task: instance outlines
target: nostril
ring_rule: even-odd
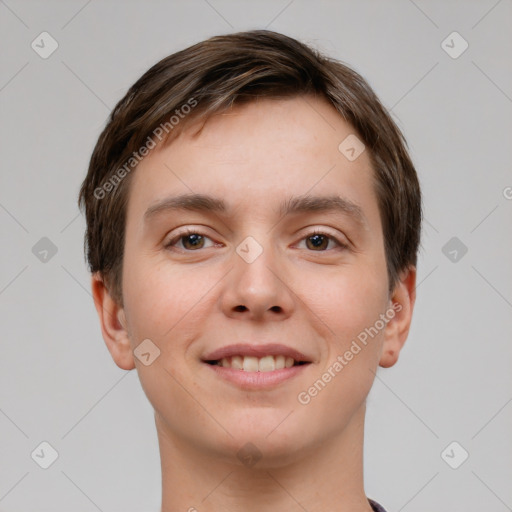
[[[274,306],[269,309],[274,312],[280,313],[282,312],[282,308],[279,306]]]
[[[235,307],[234,310],[238,312],[242,312],[247,310],[247,308],[243,305],[239,305]]]

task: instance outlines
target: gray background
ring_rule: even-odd
[[[139,1],[0,1],[1,67],[0,91],[2,147],[0,205],[2,237],[0,295],[2,335],[0,365],[0,510],[5,512],[50,511],[158,511],[161,490],[158,447],[151,408],[140,387],[136,372],[121,371],[112,361],[101,336],[82,252],[84,220],[77,210],[76,197],[94,145],[112,107],[138,77],[160,58],[211,35],[265,27],[296,37],[348,63],[367,78],[406,135],[424,190],[426,218],[419,264],[418,296],[411,334],[396,367],[380,371],[368,400],[365,458],[366,492],[391,511],[512,511],[512,343],[512,187],[511,159],[512,95],[512,1],[271,1],[195,0],[187,2]],[[40,468],[30,455],[45,440],[56,449],[60,457],[47,469]],[[30,47],[43,30],[49,32],[60,46],[45,60]],[[455,30],[470,44],[467,50],[455,59],[441,43]],[[57,247],[57,253],[41,262],[36,245],[45,236]],[[454,440],[470,454],[458,470],[448,466],[460,462],[460,447],[440,454]],[[462,48],[463,40],[450,38],[446,42],[456,54]],[[455,245],[442,249],[453,236]]]

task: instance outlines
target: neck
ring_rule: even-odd
[[[364,403],[342,432],[325,439],[311,447],[301,447],[299,452],[280,462],[265,457],[252,467],[243,466],[238,460],[224,459],[206,454],[206,450],[198,448],[175,437],[157,413],[155,417],[160,448],[162,475],[162,512],[212,512],[222,510],[243,510],[247,512],[258,512],[262,510],[270,512],[286,510],[316,512],[325,511],[372,512],[364,492],[362,463],[365,407]]]

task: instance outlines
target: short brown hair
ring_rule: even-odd
[[[84,244],[90,271],[100,273],[113,298],[122,306],[122,272],[127,202],[131,174],[127,161],[135,169],[139,152],[157,134],[164,131],[163,144],[167,143],[193,120],[207,120],[209,116],[260,97],[275,98],[314,94],[326,98],[352,127],[368,149],[375,176],[375,188],[383,229],[389,286],[392,292],[402,270],[416,265],[420,237],[422,213],[420,188],[416,172],[407,151],[407,144],[401,132],[366,81],[351,68],[294,39],[272,31],[256,30],[213,37],[169,56],[154,65],[133,85],[115,107],[92,153],[87,175],[81,186],[78,199],[79,209],[85,208],[87,226]],[[171,122],[181,112],[190,112],[176,123]],[[184,105],[195,106],[185,111]]]

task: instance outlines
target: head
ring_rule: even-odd
[[[219,455],[253,440],[265,454],[298,451],[297,439],[305,450],[342,431],[364,404],[377,366],[392,367],[408,334],[415,297],[415,271],[420,237],[421,205],[419,183],[402,134],[365,80],[349,67],[283,35],[267,31],[254,31],[215,37],[167,57],[147,71],[116,106],[95,147],[78,199],[87,221],[85,245],[103,336],[117,365],[128,370],[137,367],[142,384],[162,427]],[[301,353],[305,361],[297,376],[266,390],[239,387],[216,376],[207,357],[231,344],[283,344]],[[147,367],[133,353],[145,339],[158,357]],[[266,436],[293,407],[297,410],[293,421],[283,425],[271,436]],[[221,422],[214,423],[192,396],[209,405]]]

